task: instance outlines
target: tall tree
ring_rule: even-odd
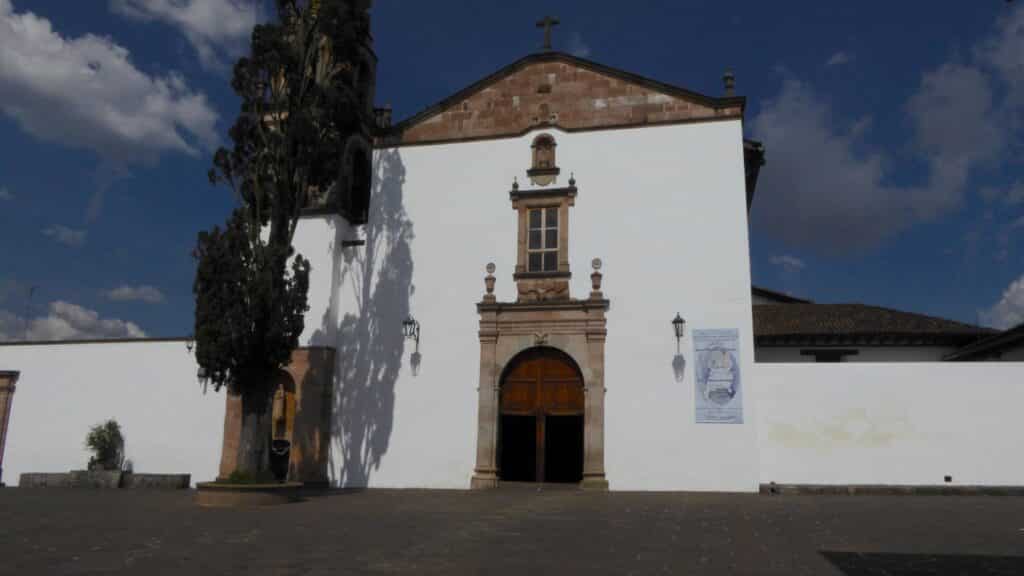
[[[315,194],[329,194],[338,177],[346,140],[367,120],[357,84],[361,47],[368,34],[369,23],[364,0],[277,0],[278,21],[254,27],[249,56],[237,60],[231,85],[241,99],[240,113],[230,130],[231,149],[217,149],[209,175],[211,182],[229,185],[240,204],[224,227],[201,233],[194,254],[199,263],[193,289],[196,300],[195,333],[197,362],[216,390],[226,386],[230,392],[241,395],[243,416],[237,471],[250,475],[265,475],[269,465],[270,414],[275,373],[288,364],[304,327],[310,264],[291,247],[301,213]]]

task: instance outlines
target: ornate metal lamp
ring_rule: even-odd
[[[410,315],[402,323],[404,337],[407,339],[415,340],[418,349],[420,333],[420,323]]]
[[[677,340],[677,353],[681,352],[680,351],[680,341],[684,335],[685,325],[686,322],[678,312],[676,316],[672,322],[675,336]]]

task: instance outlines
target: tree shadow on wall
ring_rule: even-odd
[[[336,230],[333,253],[337,255],[332,273],[331,300],[321,328],[312,338],[313,345],[337,346],[331,418],[331,446],[328,469],[330,483],[336,487],[362,487],[368,485],[371,473],[377,469],[388,448],[393,422],[395,385],[401,368],[405,345],[401,323],[409,315],[413,267],[411,248],[414,226],[405,211],[403,201],[405,169],[398,150],[380,151],[374,161],[374,178],[368,221],[364,228],[365,247],[341,249],[342,231]],[[343,292],[345,296],[340,307],[338,299]],[[337,316],[339,308],[344,315],[339,321]]]

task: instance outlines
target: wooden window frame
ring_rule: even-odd
[[[560,206],[540,206],[527,208],[527,239],[526,268],[528,272],[558,272],[558,267],[560,244],[559,238],[560,230]],[[530,240],[534,232],[539,232],[540,242],[540,248],[532,248]],[[540,262],[539,267],[535,268],[531,265],[531,257],[534,253],[540,255]],[[532,226],[532,216],[534,212],[539,213],[540,227],[536,228]],[[548,245],[548,235],[549,231],[554,231],[554,246]],[[553,258],[553,266],[549,267],[545,265],[546,258]],[[549,215],[554,210],[553,225]]]

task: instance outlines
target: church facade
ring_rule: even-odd
[[[300,481],[350,487],[491,488],[506,482],[566,482],[593,489],[755,491],[767,483],[1024,485],[1024,464],[1001,456],[1022,426],[1011,407],[1024,398],[1024,364],[1012,362],[945,363],[943,356],[998,335],[980,328],[870,311],[831,308],[751,287],[748,219],[765,148],[743,137],[744,101],[727,81],[723,96],[703,95],[555,51],[542,51],[515,62],[396,125],[382,109],[347,157],[341,187],[302,220],[295,237],[295,249],[313,262],[306,329],[275,401],[275,434],[292,442],[290,477]],[[0,345],[0,370],[19,370],[4,473],[63,471],[75,464],[86,425],[114,416],[125,426],[129,453],[139,471],[188,471],[199,481],[231,473],[239,425],[237,400],[202,394],[186,341]],[[57,407],[47,399],[63,395],[78,402]],[[368,51],[366,83],[372,85],[374,61]]]

